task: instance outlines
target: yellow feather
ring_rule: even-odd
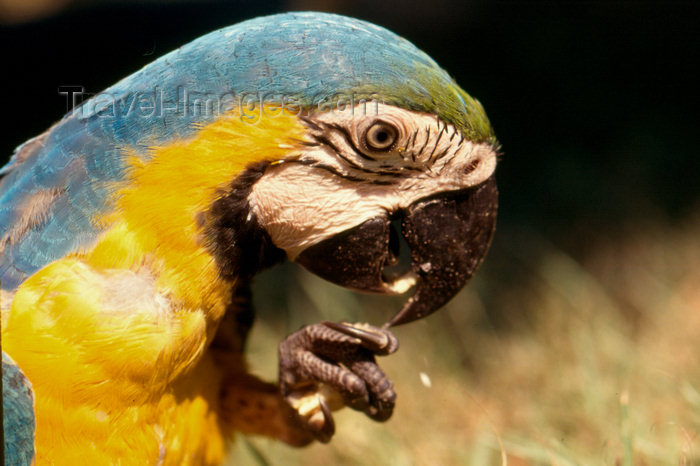
[[[3,303],[2,347],[18,363],[32,383],[35,392],[37,425],[36,436],[37,464],[103,464],[119,460],[123,464],[193,464],[220,463],[225,453],[224,434],[218,415],[220,371],[206,350],[230,299],[232,284],[221,279],[213,259],[200,242],[197,218],[250,162],[276,160],[289,156],[303,136],[304,129],[293,115],[282,113],[251,124],[233,114],[200,128],[195,137],[152,148],[145,160],[125,150],[129,168],[126,181],[113,187],[115,212],[95,220],[108,228],[91,250],[58,260],[32,275],[17,290],[8,313]]]

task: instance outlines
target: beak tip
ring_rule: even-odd
[[[397,314],[385,325],[393,328],[425,317],[438,310],[461,290],[480,264],[488,249],[495,228],[497,205],[497,191],[494,177],[474,188],[440,197],[420,200],[410,206],[402,219],[402,234],[411,252],[411,271],[393,280],[387,280],[384,274],[385,265],[392,262],[390,216],[381,216],[370,219],[354,228],[302,251],[295,261],[321,277],[342,286],[361,291],[396,295],[404,293],[415,286],[413,294]]]
[[[454,297],[466,284],[481,263],[489,247],[495,228],[498,194],[494,177],[474,188],[456,195],[419,202],[412,206],[402,225],[402,233],[411,249],[412,257],[412,267],[418,279],[414,294],[394,317],[388,322],[388,326],[392,327],[404,324],[426,317],[439,309]]]

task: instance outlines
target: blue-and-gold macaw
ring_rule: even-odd
[[[462,90],[434,61],[403,38],[366,22],[327,13],[290,13],[254,19],[210,33],[162,57],[79,106],[43,134],[21,145],[0,175],[0,262],[6,460],[11,463],[102,464],[217,464],[223,460],[226,440],[235,431],[263,434],[296,445],[329,440],[334,430],[331,411],[343,403],[381,421],[390,417],[395,401],[394,387],[375,362],[375,355],[393,353],[399,344],[388,328],[423,317],[439,308],[464,285],[485,255],[495,226],[497,142],[481,105]],[[253,319],[248,285],[255,273],[288,257],[328,280],[356,290],[399,294],[415,288],[405,306],[385,326],[324,322],[306,326],[280,343],[279,383],[266,383],[249,374],[243,356],[245,338]],[[411,267],[396,276],[385,271],[398,260],[396,221],[411,252]]]

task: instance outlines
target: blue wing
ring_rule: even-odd
[[[35,424],[33,395],[31,385],[27,379],[11,358],[2,352],[2,383],[3,405],[4,451],[4,464],[10,466],[30,466],[34,457],[34,440]]]

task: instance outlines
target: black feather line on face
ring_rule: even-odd
[[[419,130],[420,129],[416,129],[414,132],[410,142],[410,149],[411,161],[414,162],[416,161],[416,154],[414,150],[417,134],[418,136]]]
[[[274,245],[269,235],[262,227],[251,211],[248,199],[254,184],[259,180],[270,165],[270,161],[261,161],[249,165],[231,184],[210,207],[209,211],[203,214],[204,244],[216,261],[221,275],[226,279],[249,279],[262,270],[283,261],[286,256],[285,252]]]
[[[419,151],[418,152],[419,155],[421,155],[425,149],[429,141],[430,137],[430,127],[426,127],[426,133],[427,131],[426,139],[423,145]]]
[[[456,135],[457,135],[458,131],[455,127],[454,130],[451,136],[450,137],[449,142],[453,142],[452,141]]]
[[[330,149],[331,153],[339,158],[348,166],[350,170],[354,170],[358,172],[363,173],[380,176],[385,176],[395,178],[399,178],[403,176],[402,173],[395,171],[397,168],[389,166],[381,166],[385,168],[390,168],[394,171],[379,170],[364,167],[354,162],[345,155],[338,146],[333,143],[326,135],[311,135],[319,145],[324,146]],[[361,177],[353,177],[349,175],[345,175],[341,177],[349,179],[354,179],[358,181],[372,181]],[[321,168],[327,165],[317,162],[309,163],[307,162],[306,164],[314,167]],[[359,154],[360,154],[354,146],[350,148]],[[394,182],[391,181],[378,184],[391,184]],[[406,169],[407,168],[402,166],[398,169]],[[338,170],[333,173],[339,174]]]
[[[328,147],[332,150],[332,152],[340,158],[350,167],[356,170],[367,173],[375,173],[371,170],[363,167],[354,162],[345,156],[338,146],[336,146],[329,138],[324,135],[316,135],[312,137],[314,137],[319,143]]]
[[[296,160],[285,160],[285,163],[293,163],[311,167],[312,168],[322,170],[344,179],[354,182],[369,183],[381,185],[390,185],[395,183],[392,181],[388,181],[371,179],[358,177],[342,173],[333,167],[314,160],[300,159]]]
[[[329,127],[334,129],[342,135],[347,145],[352,148],[357,155],[366,160],[371,161],[376,161],[376,159],[364,153],[354,142],[348,130],[344,127],[340,125],[336,124],[330,124]]]
[[[439,144],[441,138],[447,127],[447,125],[446,125],[439,131],[438,136],[433,149],[430,154],[429,159],[426,163],[428,165],[433,165],[437,158],[433,160],[433,156]],[[443,156],[444,154],[446,152],[443,152]]]

